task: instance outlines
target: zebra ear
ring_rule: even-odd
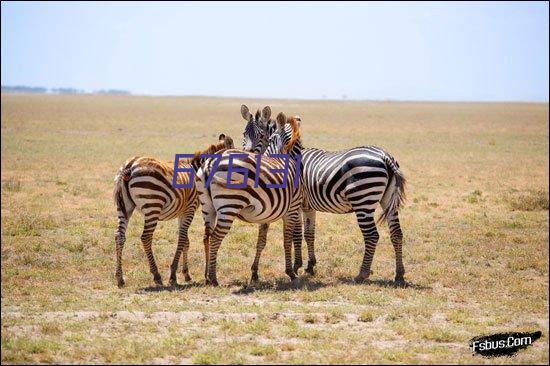
[[[226,135],[222,133],[222,134],[219,135],[219,140],[220,142],[224,142],[226,137]]]
[[[277,116],[277,125],[278,129],[284,129],[284,126],[287,120],[287,119],[284,113],[282,112],[280,112]]]
[[[269,106],[265,106],[262,111],[262,115],[261,113],[262,118],[266,121],[271,117],[271,108]]]
[[[250,114],[249,108],[245,105],[243,104],[241,107],[241,114],[243,118],[247,121],[250,121],[252,117],[251,112]]]

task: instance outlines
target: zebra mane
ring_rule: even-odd
[[[283,153],[287,153],[293,149],[296,144],[300,142],[301,137],[300,124],[298,123],[298,119],[295,117],[290,117],[287,121],[291,126],[293,132],[290,140],[285,146],[283,150]]]
[[[196,151],[193,158],[189,158],[183,161],[188,164],[190,164],[197,170],[201,166],[203,158],[199,157],[203,154],[213,154],[221,150],[229,149],[234,148],[233,140],[230,136],[226,135],[220,143],[210,145],[210,147],[205,150],[201,151]]]

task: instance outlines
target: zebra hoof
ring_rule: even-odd
[[[156,275],[155,277],[154,275],[154,281],[157,286],[163,286],[163,284],[162,279],[160,275]]]
[[[118,277],[120,278],[117,278],[117,282],[118,288],[123,288],[125,284],[125,282],[122,277]]]
[[[176,278],[170,278],[169,284],[171,285],[169,286],[176,287],[178,286],[177,280]]]
[[[189,274],[185,274],[185,282],[191,282],[192,280],[192,279]]]
[[[307,273],[312,276],[316,275],[315,274],[314,268],[312,267],[310,267],[308,266],[305,271]]]
[[[208,284],[213,287],[218,287],[219,285],[217,280],[215,279],[213,280],[209,280],[209,283]]]
[[[396,276],[395,280],[395,284],[398,286],[402,287],[406,286],[406,282],[403,277],[403,276],[398,277]]]
[[[360,274],[354,278],[354,282],[358,284],[360,284],[365,283],[369,281],[369,275]]]
[[[253,284],[257,284],[259,281],[259,277],[257,273],[252,273],[250,283]]]
[[[293,269],[295,273],[298,273],[298,271],[303,265],[304,264],[300,261],[296,261],[294,264]]]
[[[289,277],[291,281],[293,281],[297,279],[298,277],[294,271],[288,272],[285,273],[289,276]]]
[[[219,285],[216,277],[212,278],[206,278],[205,284],[214,287],[220,286]]]

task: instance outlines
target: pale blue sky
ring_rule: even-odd
[[[82,88],[89,91],[109,88],[126,89],[135,94],[170,95],[197,95],[290,98],[340,98],[345,94],[350,99],[526,101],[548,101],[549,57],[549,23],[547,3],[210,3],[107,3],[1,3],[2,32],[1,85],[17,85]]]

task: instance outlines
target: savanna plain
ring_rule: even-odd
[[[72,96],[2,94],[1,101],[1,238],[1,357],[3,363],[480,363],[502,364],[531,363],[548,364],[548,153],[548,104],[524,103],[453,103],[257,100],[194,97]],[[202,219],[198,210],[190,230],[190,284],[178,270],[179,287],[154,287],[140,239],[144,221],[138,212],[131,218],[123,258],[126,286],[119,290],[114,277],[117,216],[112,196],[113,179],[120,165],[131,155],[146,155],[172,162],[176,153],[192,153],[214,143],[221,132],[229,134],[240,147],[245,122],[239,114],[242,102],[255,110],[269,104],[274,112],[301,115],[304,146],[336,150],[369,144],[384,147],[397,159],[408,180],[407,201],[400,214],[404,237],[405,286],[394,285],[395,260],[386,225],[379,225],[380,238],[374,259],[370,283],[354,284],[365,246],[354,215],[317,214],[316,254],[318,263],[314,277],[300,272],[300,280],[292,285],[284,273],[282,223],[272,224],[260,265],[260,283],[252,288],[248,285],[258,227],[237,221],[219,249],[218,261],[218,289],[203,285]],[[542,330],[543,337],[513,357],[487,358],[473,355],[468,343],[472,337],[500,332]],[[161,222],[154,235],[153,250],[166,285],[177,238],[177,221]]]

